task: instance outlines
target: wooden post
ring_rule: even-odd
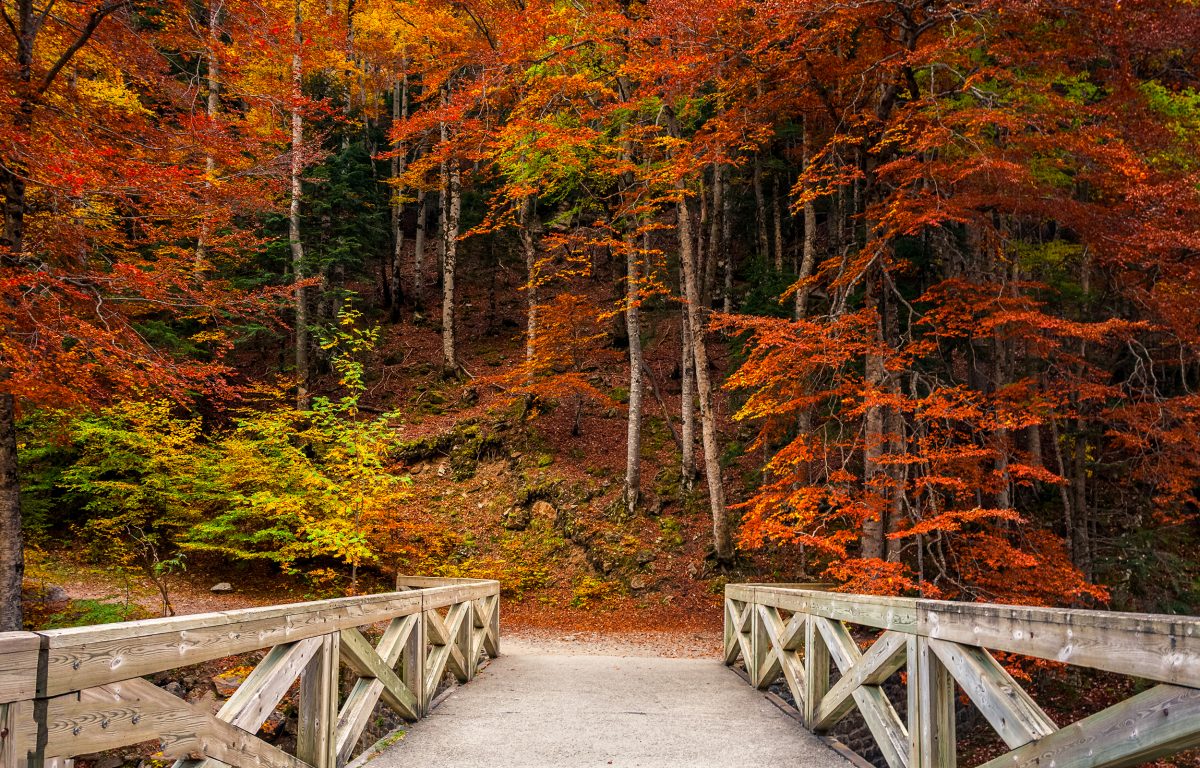
[[[732,600],[726,596],[724,604],[723,640],[724,662],[726,666],[732,665],[734,656],[733,652],[737,644],[737,636],[738,628],[736,625],[736,616]]]
[[[807,615],[805,625],[804,663],[805,667],[805,693],[803,705],[804,722],[808,728],[812,729],[817,719],[817,713],[822,700],[830,688],[830,653],[812,615]]]
[[[498,588],[497,593],[489,599],[492,603],[491,624],[492,631],[494,656],[500,655],[500,618],[501,604]]]
[[[763,687],[761,678],[766,660],[770,647],[770,643],[763,620],[759,613],[757,600],[747,605],[750,614],[751,658],[745,660],[747,671],[750,677],[751,684],[757,687]]]
[[[0,704],[0,768],[17,768],[23,762],[18,759],[18,751],[16,742],[17,712],[19,704],[14,702]]]
[[[454,642],[458,647],[464,659],[464,668],[465,682],[472,680],[475,673],[478,661],[478,652],[473,641],[475,616],[474,607],[471,600],[467,598],[465,602],[452,607],[463,611],[463,616],[459,624]]]
[[[301,674],[299,711],[296,756],[315,768],[336,768],[336,730],[339,709],[338,694],[338,683],[340,636],[337,632],[322,636],[321,648],[315,653]]]
[[[910,768],[956,768],[955,712],[955,685],[953,677],[929,646],[928,638],[921,636],[909,636],[908,641],[908,726],[910,745]]]
[[[417,713],[419,717],[424,717],[427,713],[427,702],[424,695],[425,686],[424,681],[425,657],[426,645],[423,616],[419,615],[407,638],[402,655],[400,667],[400,677],[402,681],[413,693],[417,701]]]

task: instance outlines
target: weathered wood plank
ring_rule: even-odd
[[[775,608],[759,605],[752,607],[753,618],[752,631],[753,667],[751,678],[754,685],[760,689],[767,689],[778,677],[781,670],[781,660],[777,649],[773,644],[767,628],[768,622],[780,622]]]
[[[264,768],[306,768],[307,764],[242,730],[219,720],[206,712],[175,697],[142,679],[134,679],[49,699],[46,709],[47,737],[44,754],[47,760],[117,748],[148,741],[158,741],[165,757],[182,758],[203,754],[231,765],[258,765]],[[17,745],[22,754],[34,747],[37,739],[37,723],[30,717],[23,719],[18,728]]]
[[[499,623],[498,619],[499,605],[498,597],[492,596],[473,601],[475,612],[475,626],[484,630],[482,637],[482,647],[489,657],[494,658],[498,656],[499,640]]]
[[[271,714],[305,668],[312,657],[321,647],[323,641],[318,636],[273,648],[219,710],[217,717],[251,733],[256,733]]]
[[[36,634],[24,632],[0,632],[0,703],[32,699],[36,694],[38,660],[41,638]]]
[[[21,717],[21,708],[29,704],[22,702],[13,702],[9,703],[0,703],[0,768],[17,768],[24,765],[23,755],[19,752],[17,743],[18,733],[18,724]]]
[[[805,621],[805,614],[793,614],[785,625],[776,609],[759,606],[761,617],[777,668],[776,674],[781,671],[795,701],[802,704],[804,693],[804,670],[796,648],[803,640]],[[767,687],[775,680],[771,672],[758,681],[760,689]]]
[[[424,611],[427,635],[431,644],[447,648],[447,654],[444,660],[446,667],[462,682],[466,682],[468,676],[467,669],[467,661],[458,643],[458,633],[470,607],[463,605],[456,605],[451,607],[445,620],[434,610]]]
[[[1056,732],[1057,726],[1029,696],[1003,667],[984,649],[965,646],[929,638],[928,645],[1011,750]]]
[[[321,646],[309,661],[301,675],[300,700],[296,749],[297,757],[317,768],[336,768],[336,728],[338,717],[338,677],[340,642],[340,634],[331,634],[321,637]]]
[[[360,737],[368,722],[376,703],[384,692],[384,681],[375,676],[367,676],[356,681],[339,712],[336,730],[336,749],[339,765],[348,761]],[[377,647],[370,651],[371,655],[377,655],[381,664],[389,668],[393,667],[410,645],[414,637],[419,638],[420,619],[414,615],[394,619],[385,631]],[[408,694],[407,699],[409,703],[407,708],[392,702],[388,705],[408,719],[413,720],[420,718],[420,687],[401,680],[401,686]],[[357,634],[357,630],[343,630],[341,651],[345,652],[356,643],[352,637],[347,643],[347,633],[353,632]]]
[[[87,630],[62,630],[49,633],[48,669],[46,687],[48,695],[55,695],[304,639],[420,611],[422,597],[421,593],[394,593],[387,599],[362,602],[328,601],[300,605],[290,614],[273,609],[265,614],[257,609],[219,614],[208,614],[203,618],[175,624],[164,624],[157,620],[126,625],[130,636],[114,635],[110,626]],[[165,626],[175,626],[171,631],[156,631]]]
[[[892,768],[905,768],[909,763],[910,744],[907,730],[881,687],[877,685],[864,685],[853,688],[851,694],[888,765]],[[849,673],[862,657],[857,645],[843,623],[818,616],[810,616],[809,621],[815,622],[836,665],[843,675]]]
[[[921,601],[918,633],[937,639],[1051,660],[1174,684],[1200,687],[1200,618],[930,601]]]
[[[1061,729],[1054,733],[986,763],[979,768],[1009,768],[1015,766],[1040,765],[1062,768],[1122,768],[1149,762],[1182,750],[1200,746],[1200,689],[1169,685],[1159,685],[1123,702]]]
[[[953,677],[929,647],[927,637],[911,637],[909,647],[909,700],[911,765],[915,768],[954,768],[956,763],[955,712],[954,708],[955,690]]]
[[[427,644],[422,616],[409,616],[399,620],[411,621],[412,625],[406,636],[403,646],[399,673],[402,681],[417,697],[417,713],[420,718],[427,713],[427,700],[425,696],[424,674],[426,661],[425,656]]]
[[[796,612],[818,615],[828,619],[910,633],[917,628],[917,600],[908,598],[893,598],[819,591],[790,589],[768,586],[757,586],[754,590],[755,599],[761,604]]]
[[[804,659],[805,671],[805,694],[803,700],[803,713],[805,725],[812,729],[820,706],[830,687],[830,655],[823,638],[816,625],[816,620],[808,615],[805,624]]]
[[[256,734],[293,685],[311,657],[321,646],[321,638],[317,637],[277,646],[270,651],[218,711],[216,717],[252,734]],[[179,760],[173,768],[216,768],[220,764],[210,760]]]
[[[416,698],[385,661],[381,658],[357,629],[351,628],[341,631],[340,647],[341,659],[362,678],[375,678],[383,685],[380,694],[388,706],[404,717],[413,720],[418,718],[418,703]]]
[[[863,685],[880,685],[906,663],[907,637],[899,632],[887,631],[861,657],[824,696],[816,712],[811,728],[818,732],[828,731],[854,707],[853,691]]]
[[[737,638],[737,626],[740,615],[734,606],[735,602],[730,598],[726,597],[723,604],[724,608],[723,637],[723,663],[727,666],[732,665],[740,654],[740,650]]]

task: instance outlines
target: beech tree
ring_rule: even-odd
[[[0,182],[4,191],[4,228],[0,261],[0,592],[0,630],[21,628],[21,512],[14,423],[21,409],[46,404],[62,407],[95,405],[114,395],[157,390],[178,395],[223,395],[228,371],[220,356],[230,343],[221,329],[227,321],[267,307],[209,272],[209,263],[227,264],[237,249],[254,241],[253,235],[223,227],[235,213],[258,211],[275,197],[270,178],[252,172],[262,144],[253,131],[244,132],[236,145],[228,139],[237,118],[209,116],[205,99],[181,86],[160,49],[211,51],[211,40],[197,41],[188,6],[159,3],[153,29],[138,23],[139,5],[127,2],[79,3],[54,9],[23,1],[4,8],[5,80],[14,85],[0,137]],[[198,359],[149,342],[137,327],[143,322],[171,316],[188,318],[194,345],[207,353]],[[203,243],[206,264],[197,270],[196,243]]]

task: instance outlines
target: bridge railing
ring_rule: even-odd
[[[828,592],[805,585],[733,584],[726,586],[724,652],[727,666],[742,658],[750,683],[762,689],[784,680],[808,729],[825,734],[856,707],[890,768],[949,768],[957,764],[955,735],[956,697],[961,689],[1008,747],[1008,752],[983,764],[985,768],[1024,766],[1109,768],[1136,765],[1200,745],[1200,618],[879,597]],[[1004,652],[1132,676],[1147,681],[1146,690],[1073,724],[1056,725],[990,652]],[[906,670],[907,718],[900,718],[882,684],[902,669]],[[878,630],[872,645],[863,652],[848,625]],[[831,667],[841,675],[831,683]]]
[[[401,577],[392,593],[50,631],[0,633],[0,768],[49,765],[68,766],[74,756],[139,745],[176,761],[175,768],[199,768],[217,763],[265,768],[337,768],[348,763],[379,699],[403,718],[414,721],[426,715],[446,670],[463,683],[473,678],[484,654],[494,658],[499,652],[499,583],[494,581]],[[263,649],[270,650],[215,715],[152,684],[144,676]],[[299,678],[297,739],[294,756],[255,735]],[[346,665],[356,680],[343,700],[339,695],[340,667]],[[359,628],[386,623],[381,639],[373,646]]]

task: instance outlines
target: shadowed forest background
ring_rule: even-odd
[[[558,623],[618,627],[644,612],[685,624],[719,612],[726,580],[819,581],[850,591],[1015,603],[1194,613],[1200,594],[1196,492],[1200,486],[1200,7],[1190,0],[890,2],[414,0],[160,2],[4,0],[0,184],[4,197],[0,273],[0,630],[170,612],[175,591],[223,580],[274,600],[384,590],[398,573],[499,578],[513,614],[550,612]],[[65,611],[45,592],[71,574],[154,590],[156,602],[77,600]]]

